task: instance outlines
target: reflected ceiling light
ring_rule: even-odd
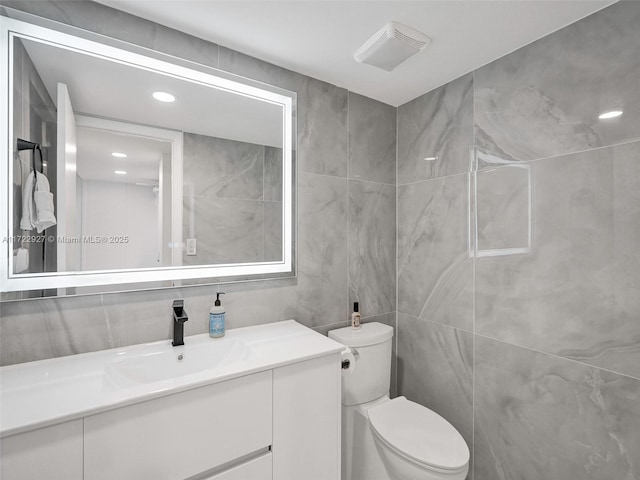
[[[126,158],[127,156],[127,154],[119,152],[113,152],[112,155],[113,157],[120,158]]]
[[[429,156],[424,158],[425,161],[433,161],[438,160],[438,156]]]
[[[120,175],[126,175],[127,173],[126,171],[120,170],[115,170],[114,173]]]
[[[175,96],[169,93],[160,91],[158,91],[153,93],[153,98],[161,102],[168,103],[174,102],[176,100]]]
[[[601,113],[598,118],[601,119],[609,119],[618,117],[622,115],[624,111],[620,110],[611,110],[613,111],[609,111]]]

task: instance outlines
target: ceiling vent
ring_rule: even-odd
[[[391,21],[374,34],[368,41],[354,53],[354,58],[359,62],[372,65],[390,72],[406,60],[428,46],[431,40],[428,36],[410,27]]]

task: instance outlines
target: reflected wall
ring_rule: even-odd
[[[40,166],[40,157],[35,160],[37,168],[41,168],[44,173],[57,172],[57,130],[56,107],[21,41],[16,41],[14,55],[14,76],[13,80],[14,90],[13,129],[14,135],[13,144],[17,144],[17,138],[32,139],[41,144],[44,164]],[[28,262],[33,272],[50,272],[57,270],[57,253],[56,244],[49,242],[23,242],[16,247],[28,250]],[[26,151],[22,154],[13,157],[13,205],[22,204],[23,187],[33,166],[31,158]],[[41,291],[11,293],[17,298],[39,297],[46,293]],[[20,232],[21,211],[13,215],[12,232]],[[56,175],[49,175],[51,189],[57,189]],[[55,225],[48,230],[48,234],[57,235],[57,229]]]

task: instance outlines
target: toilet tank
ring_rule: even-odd
[[[349,327],[328,331],[329,337],[351,348],[356,358],[355,367],[352,372],[343,371],[342,380],[342,405],[349,405],[363,404],[381,397],[389,392],[390,383],[391,362],[393,327],[376,322],[362,324],[361,329],[353,329]]]

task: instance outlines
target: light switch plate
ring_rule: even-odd
[[[197,240],[195,239],[187,239],[186,248],[186,255],[189,256],[195,256],[197,251],[197,246],[196,248]]]

